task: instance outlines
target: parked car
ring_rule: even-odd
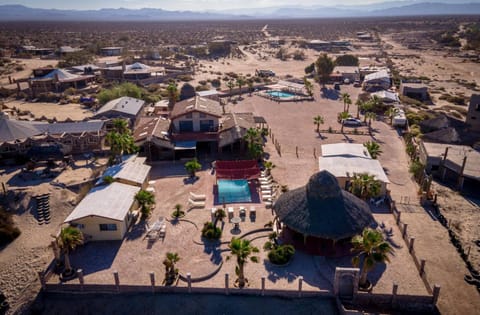
[[[361,87],[361,85],[360,81],[355,81],[353,85],[355,87]]]
[[[362,125],[362,121],[358,119],[354,118],[348,118],[343,120],[343,124],[346,126],[360,126]]]
[[[334,89],[336,90],[340,90],[341,88],[340,87],[340,83],[339,82],[335,82],[334,85]]]

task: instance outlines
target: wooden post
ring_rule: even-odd
[[[191,272],[187,273],[187,279],[188,289],[188,293],[191,293],[192,292],[191,279],[191,273],[189,273]]]
[[[408,223],[407,225],[405,222],[403,231],[402,235],[404,239],[405,238],[407,234]]]
[[[440,292],[440,288],[441,288],[439,285],[435,284],[433,290],[433,298],[432,302],[435,306],[438,301],[439,296]]]
[[[426,261],[425,259],[421,259],[420,264],[420,269],[419,273],[421,277],[422,276],[424,272],[425,268]]]
[[[229,275],[227,272],[225,275],[225,294],[228,295],[229,293]]]
[[[313,151],[313,155],[316,160],[316,149],[314,146]]]
[[[393,305],[396,301],[397,294],[398,290],[398,285],[395,281],[393,284],[392,295],[392,303]]]
[[[149,273],[152,290],[152,293],[156,292],[155,291],[155,276],[154,272],[151,272]]]
[[[46,288],[46,283],[43,271],[38,271],[39,282],[40,280],[42,290],[45,290]]]
[[[398,211],[397,221],[396,219],[397,223],[398,226],[400,223],[401,215],[401,211]]]
[[[261,279],[261,296],[264,296],[265,292],[265,280],[266,280],[265,276],[262,276]]]
[[[114,279],[117,292],[120,292],[120,283],[118,271],[114,271],[116,272],[113,272]]]
[[[84,276],[83,271],[82,269],[78,269],[77,271],[77,275],[79,280],[80,286],[80,290],[83,291],[84,289]]]
[[[303,276],[299,276],[298,281],[298,297],[301,297],[302,295],[302,288],[303,280]]]
[[[410,238],[409,249],[410,254],[413,250],[415,239],[415,237],[411,237],[413,238]]]
[[[467,250],[466,257],[467,255],[467,259],[468,259],[470,254],[471,248],[471,246],[469,246]]]
[[[296,146],[296,157],[298,158],[299,157],[298,154],[298,146]]]

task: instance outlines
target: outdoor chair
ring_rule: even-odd
[[[205,208],[205,202],[201,201],[195,201],[191,199],[188,199],[188,205],[192,208]]]
[[[217,210],[217,208],[213,207],[212,209],[211,207],[211,215],[212,223],[215,219],[215,217]]]
[[[206,195],[200,194],[195,194],[191,192],[190,193],[190,198],[195,201],[205,201],[206,199]]]
[[[231,220],[234,216],[234,208],[232,207],[228,207],[228,219]]]

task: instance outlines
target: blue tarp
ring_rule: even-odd
[[[196,141],[180,141],[175,143],[175,150],[195,150],[196,148]]]

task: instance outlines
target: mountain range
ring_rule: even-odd
[[[0,21],[135,21],[171,21],[179,20],[189,21],[194,20],[273,19],[356,17],[381,17],[404,16],[437,15],[480,15],[480,3],[469,3],[421,2],[413,1],[406,1],[386,2],[368,5],[339,6],[335,7],[319,6],[282,6],[262,8],[228,10],[216,11],[171,11],[153,8],[133,9],[120,8],[116,9],[84,10],[65,10],[32,8],[19,5],[6,5],[0,6]]]

